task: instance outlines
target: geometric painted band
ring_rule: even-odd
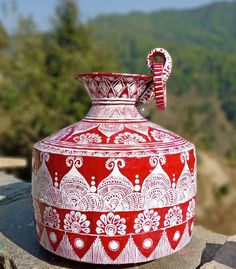
[[[79,234],[61,231],[41,224],[42,223],[36,221],[36,227],[38,240],[43,247],[52,252],[60,256],[77,261],[101,264],[119,264],[145,262],[165,256],[173,253],[184,247],[191,239],[194,220],[194,217],[181,224],[161,230],[153,231],[140,234],[117,236],[110,236]]]
[[[195,216],[195,198],[193,198],[184,203],[172,206],[161,208],[152,208],[144,210],[123,212],[115,211],[106,212],[84,211],[80,211],[64,209],[59,208],[42,203],[35,199],[33,199],[35,219],[43,225],[59,230],[78,234],[79,233],[87,235],[94,235],[117,236],[132,234],[139,234],[154,231],[161,230],[181,224]]]

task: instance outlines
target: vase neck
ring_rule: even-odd
[[[112,122],[116,121],[123,122],[140,122],[147,121],[139,112],[136,106],[136,104],[152,78],[150,76],[138,75],[127,74],[109,73],[93,73],[89,74],[79,74],[76,78],[82,81],[85,87],[91,98],[93,105],[86,116],[84,120],[89,121],[100,121]]]
[[[100,102],[94,102],[91,108],[84,119],[86,121],[96,121],[103,122],[101,121],[110,122],[143,122],[148,120],[142,116],[136,106],[135,103],[109,102],[102,103]]]

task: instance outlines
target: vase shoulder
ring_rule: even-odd
[[[193,145],[189,142],[175,133],[171,132],[164,128],[147,120],[142,122],[104,122],[88,121],[85,119],[65,128],[58,132],[46,138],[35,144],[35,148],[42,151],[47,151],[51,153],[70,155],[75,155],[79,154],[86,155],[96,155],[106,154],[110,155],[120,153],[131,152],[135,154],[139,152],[143,152],[148,155],[156,154],[156,152],[169,153],[175,153],[182,152],[186,147],[186,150],[193,148]]]

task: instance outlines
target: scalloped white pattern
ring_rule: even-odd
[[[159,153],[159,155],[150,158],[150,163],[154,168],[143,182],[138,191],[129,179],[122,174],[121,169],[125,167],[125,161],[121,158],[109,158],[106,164],[106,169],[111,170],[110,174],[100,182],[98,186],[90,187],[87,181],[84,177],[77,169],[83,165],[83,159],[71,156],[67,157],[66,162],[71,168],[61,181],[58,187],[53,186],[53,182],[46,165],[46,160],[43,159],[42,163],[39,169],[34,183],[33,196],[46,204],[62,208],[74,210],[91,211],[91,210],[108,212],[111,211],[125,211],[142,210],[154,208],[161,208],[175,205],[186,202],[196,195],[196,175],[191,173],[186,159],[184,159],[184,167],[176,185],[172,184],[171,180],[162,167],[166,160],[164,154]]]

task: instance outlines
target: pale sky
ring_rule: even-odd
[[[127,13],[133,11],[149,12],[172,8],[179,9],[183,9],[196,7],[208,4],[213,2],[217,2],[217,0],[77,0],[80,9],[80,13],[82,21],[86,21],[94,18],[99,15],[105,14],[118,13]],[[9,9],[10,3],[15,1],[17,4],[19,12],[23,15],[32,14],[40,30],[47,30],[50,26],[50,18],[53,17],[55,7],[58,1],[56,0],[40,0],[42,1],[34,0],[0,0],[0,19],[4,22],[8,29],[12,29],[16,24],[15,15],[10,12]],[[2,8],[4,3],[7,3],[8,8],[8,12],[7,16],[3,14]]]

